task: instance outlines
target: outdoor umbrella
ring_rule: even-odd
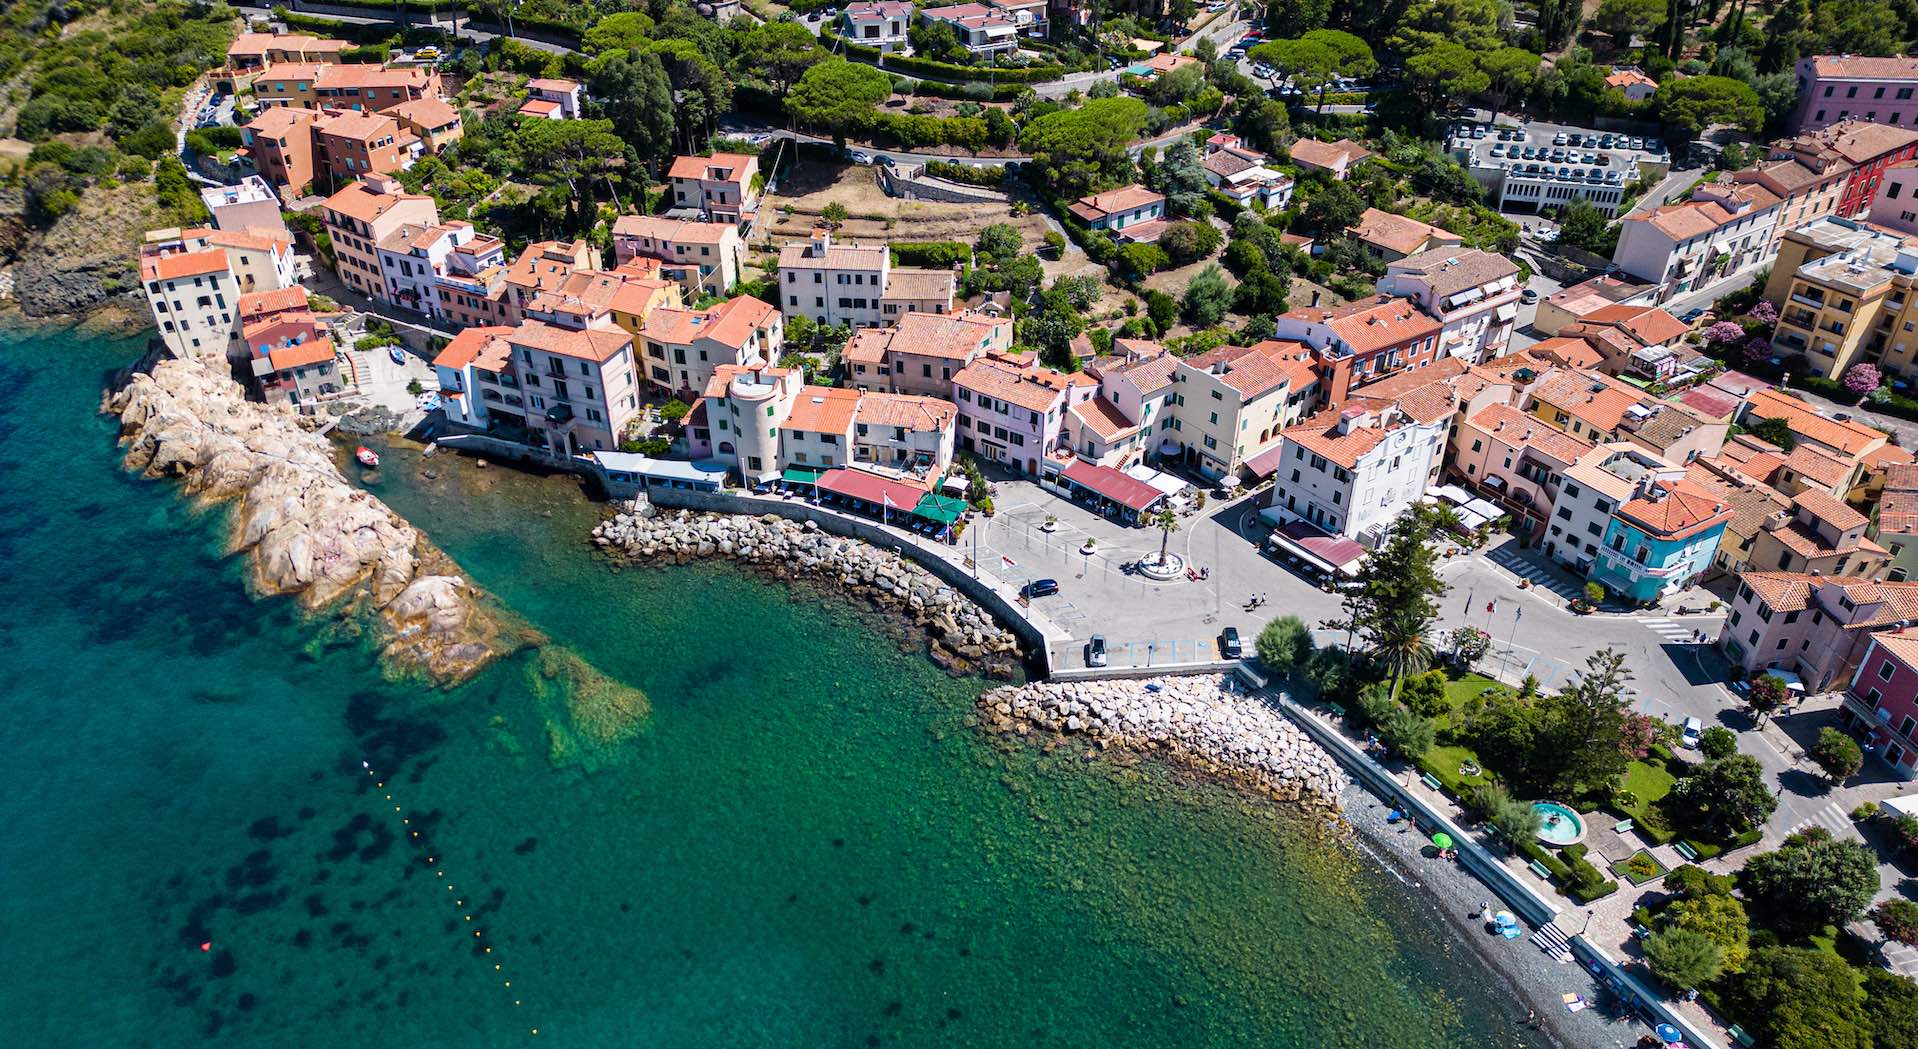
[[[1674,1026],[1669,1024],[1660,1024],[1655,1029],[1655,1033],[1659,1039],[1668,1044],[1680,1042],[1683,1037],[1682,1032]]]
[[[1447,833],[1443,832],[1439,832],[1432,835],[1431,841],[1434,846],[1440,849],[1447,849],[1453,846],[1453,841]]]

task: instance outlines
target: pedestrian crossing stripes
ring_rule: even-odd
[[[1536,945],[1550,957],[1561,963],[1570,962],[1573,956],[1566,935],[1554,924],[1548,922],[1538,928],[1530,938],[1530,942]]]
[[[1649,630],[1674,643],[1715,643],[1723,620],[1699,621],[1679,621],[1667,618],[1647,618],[1639,621]],[[1694,630],[1703,630],[1704,637],[1701,642],[1694,634]]]
[[[1909,977],[1918,975],[1918,949],[1895,941],[1886,941],[1880,948],[1888,966],[1893,972]]]
[[[1809,818],[1800,821],[1790,826],[1787,831],[1787,837],[1816,825],[1828,831],[1836,838],[1843,838],[1855,836],[1854,827],[1846,813],[1835,801],[1821,807]]]
[[[1582,597],[1582,585],[1568,577],[1563,573],[1519,556],[1510,556],[1494,560],[1502,567],[1514,574],[1529,581],[1533,586],[1546,590],[1568,601]]]

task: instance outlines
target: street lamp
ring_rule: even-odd
[[[1580,936],[1584,936],[1595,912],[1594,908],[1588,908],[1585,912],[1585,917],[1579,933]]]

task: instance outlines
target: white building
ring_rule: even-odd
[[[728,293],[738,281],[744,258],[744,244],[735,225],[724,222],[695,222],[654,216],[624,215],[617,218],[612,231],[617,263],[624,263],[637,256],[661,260],[665,277],[678,281],[690,296]]]
[[[433,317],[442,317],[439,300],[440,278],[448,273],[448,263],[457,248],[474,240],[479,234],[469,222],[455,221],[441,224],[406,224],[387,234],[376,246],[381,272],[391,303]]]
[[[1202,165],[1207,182],[1243,206],[1256,201],[1269,210],[1281,210],[1288,206],[1293,196],[1294,181],[1288,176],[1272,168],[1270,158],[1261,152],[1246,147],[1237,136],[1220,132],[1207,140]]]
[[[952,28],[962,45],[975,55],[992,55],[1013,50],[1017,47],[1018,25],[1012,16],[981,3],[964,3],[922,10],[921,17],[926,21],[943,23]]]
[[[951,313],[956,279],[950,271],[892,267],[886,245],[834,244],[829,230],[821,228],[807,242],[783,246],[779,261],[781,308],[785,314],[803,314],[820,324],[866,327],[894,322],[909,312]]]
[[[1733,272],[1764,257],[1770,251],[1781,199],[1758,184],[1699,185],[1691,200],[1624,216],[1613,262],[1623,272],[1658,285],[1660,302],[1706,284],[1720,274]]]
[[[218,248],[188,249],[171,237],[162,243],[144,245],[140,259],[140,276],[144,292],[162,341],[176,357],[217,361],[227,357],[237,328],[237,304],[241,292],[225,251]]]
[[[1378,292],[1412,299],[1425,312],[1441,321],[1440,353],[1477,363],[1503,355],[1514,327],[1521,291],[1517,266],[1506,257],[1468,248],[1464,250],[1432,250],[1393,262],[1377,285]]]
[[[1449,416],[1424,424],[1396,407],[1377,409],[1349,408],[1341,412],[1327,412],[1283,432],[1284,451],[1274,473],[1274,484],[1262,515],[1278,521],[1303,521],[1327,532],[1375,546],[1394,519],[1424,495],[1435,462],[1443,456]]]
[[[750,296],[739,296],[704,310],[661,308],[650,311],[640,332],[645,379],[652,385],[668,392],[691,396],[703,391],[722,365],[743,366],[756,362],[777,362],[783,345],[783,318],[777,309]]]
[[[1549,556],[1584,576],[1594,565],[1615,510],[1629,500],[1644,478],[1674,482],[1684,477],[1687,471],[1630,442],[1620,441],[1598,445],[1565,470],[1558,493],[1553,502],[1545,548]]]
[[[200,190],[201,197],[211,216],[214,227],[223,230],[243,230],[250,227],[271,230],[281,233],[287,232],[277,197],[265,179],[258,175],[248,175],[238,185],[205,187]]]
[[[846,6],[841,15],[842,31],[847,38],[860,45],[889,54],[909,50],[908,36],[915,9],[913,4],[904,0],[860,0]]]

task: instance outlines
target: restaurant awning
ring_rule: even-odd
[[[900,512],[910,512],[927,492],[923,489],[863,471],[846,468],[834,468],[818,476],[816,483],[820,491],[834,494],[871,504],[875,507]]]
[[[1246,460],[1243,465],[1254,477],[1262,479],[1275,473],[1281,463],[1286,445],[1283,441],[1273,447]]]
[[[827,471],[828,467],[788,466],[782,471],[781,479],[788,483],[811,485],[816,483],[819,476]]]
[[[1142,513],[1164,498],[1164,493],[1151,485],[1127,475],[1121,471],[1076,458],[1061,473],[1062,478],[1135,512]]]
[[[1272,539],[1275,544],[1300,557],[1323,572],[1356,575],[1359,563],[1364,557],[1364,548],[1356,541],[1327,533],[1308,524],[1296,521],[1280,525],[1272,532]]]
[[[957,521],[965,512],[967,505],[964,500],[935,493],[927,493],[911,511],[916,515],[942,525],[949,525]]]

